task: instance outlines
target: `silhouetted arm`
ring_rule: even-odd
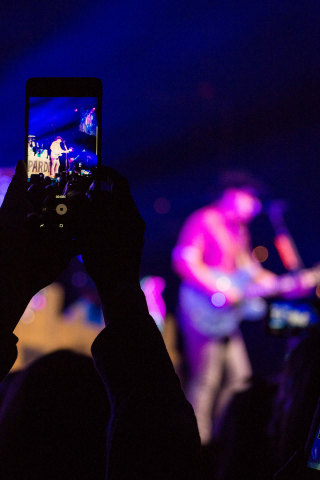
[[[6,375],[14,363],[17,356],[16,344],[18,339],[13,332],[33,295],[56,279],[68,264],[73,255],[72,246],[63,235],[57,235],[41,232],[38,225],[33,224],[34,215],[27,188],[27,175],[24,161],[19,161],[0,210],[0,351],[0,380]]]
[[[167,480],[194,479],[198,476],[200,442],[195,417],[191,406],[186,400],[158,329],[148,313],[146,302],[139,283],[139,267],[143,242],[144,224],[131,197],[127,181],[110,168],[103,173],[113,181],[109,192],[105,192],[93,200],[93,208],[88,214],[87,221],[83,223],[81,251],[85,265],[96,284],[101,298],[106,326],[93,343],[92,351],[96,366],[107,389],[111,404],[112,414],[108,430],[107,480],[126,479],[135,480],[160,479]]]

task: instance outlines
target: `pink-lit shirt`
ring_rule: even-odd
[[[258,267],[250,255],[250,236],[246,226],[237,222],[229,222],[220,210],[214,204],[195,211],[186,221],[181,230],[177,244],[173,252],[173,267],[185,282],[200,287],[208,293],[220,290],[216,284],[218,270],[226,275],[232,274],[239,269],[254,270]]]

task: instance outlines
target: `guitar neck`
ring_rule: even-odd
[[[298,296],[302,294],[306,294],[309,290],[316,286],[320,280],[319,269],[315,268],[316,269],[307,269],[291,274],[286,274],[272,278],[264,283],[251,283],[246,290],[245,295],[246,298],[279,296],[293,294]]]

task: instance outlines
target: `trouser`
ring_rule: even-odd
[[[51,158],[51,175],[50,175],[53,179],[55,176],[55,174],[59,172],[59,168],[60,164],[59,158]]]
[[[211,439],[213,431],[214,438],[219,435],[219,427],[228,404],[235,393],[247,388],[247,382],[252,373],[245,345],[241,333],[238,329],[226,338],[208,337],[196,331],[192,325],[184,322],[182,329],[187,360],[190,368],[190,376],[186,394],[195,411],[202,443],[206,445]],[[213,424],[211,415],[214,410]]]

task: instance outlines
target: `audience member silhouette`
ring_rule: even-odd
[[[0,416],[0,450],[1,454],[0,471],[0,478],[21,479],[29,478],[92,479],[104,479],[106,446],[106,430],[109,417],[109,404],[105,388],[95,369],[91,358],[66,350],[61,350],[42,357],[27,368],[17,373],[10,384],[3,403]]]
[[[144,223],[131,196],[127,181],[111,168],[102,168],[102,178],[105,189],[90,192],[90,200],[71,191],[67,200],[73,203],[73,233],[77,239],[77,243],[67,233],[51,231],[47,232],[37,228],[37,219],[27,191],[27,177],[24,162],[18,162],[16,171],[0,211],[0,309],[2,316],[0,323],[0,373],[2,377],[9,371],[17,355],[17,339],[12,333],[31,297],[38,291],[53,281],[76,253],[81,253],[86,268],[96,285],[102,304],[106,326],[93,343],[92,350],[95,365],[108,394],[111,411],[107,432],[106,465],[106,480],[142,480],[146,479],[163,480],[193,479],[198,478],[200,441],[193,409],[186,400],[156,325],[149,315],[145,299],[139,283],[139,268],[144,236]],[[38,478],[32,470],[25,473],[24,478]],[[60,422],[69,422],[64,416]],[[58,449],[58,445],[52,445],[52,449]],[[40,474],[39,478],[50,478]],[[72,437],[68,446],[72,447]]]
[[[237,393],[232,399],[221,427],[221,436],[218,447],[217,457],[216,480],[232,480],[236,478],[250,480],[268,480],[272,478],[273,469],[270,461],[271,455],[268,434],[268,426],[272,413],[272,407],[276,391],[276,385],[268,382],[258,377],[253,377],[246,391]]]
[[[302,452],[305,446],[312,420],[316,407],[320,393],[320,330],[314,330],[306,338],[302,340],[289,356],[284,367],[276,402],[273,423],[275,434],[274,445],[275,455],[275,462],[278,467],[284,464],[298,451]]]
[[[68,351],[59,351],[39,359],[23,371],[7,377],[0,390],[0,477],[14,479],[65,479],[76,478],[118,480],[193,480],[200,477],[200,441],[193,409],[186,400],[156,325],[148,313],[146,302],[139,283],[139,267],[143,244],[144,224],[132,199],[127,181],[111,168],[102,169],[102,190],[89,192],[89,197],[69,191],[69,199],[73,211],[72,228],[74,234],[39,230],[38,218],[27,189],[27,178],[24,163],[19,162],[0,211],[0,378],[5,378],[17,356],[16,339],[13,331],[33,295],[50,283],[64,270],[73,256],[81,253],[86,268],[95,283],[101,300],[106,326],[92,344],[93,359]],[[216,462],[218,478],[224,480],[237,476],[268,478],[270,470],[264,468],[269,457],[270,464],[279,467],[296,454],[299,476],[303,468],[299,464],[320,392],[320,332],[314,332],[289,355],[279,389],[273,421],[276,434],[273,455],[269,452],[264,433],[270,410],[272,392],[267,385],[257,384],[234,399],[225,422],[220,448],[220,462]],[[298,478],[293,475],[284,469],[277,478]],[[256,453],[258,458],[251,469],[250,460]],[[38,194],[33,190],[33,200]]]

